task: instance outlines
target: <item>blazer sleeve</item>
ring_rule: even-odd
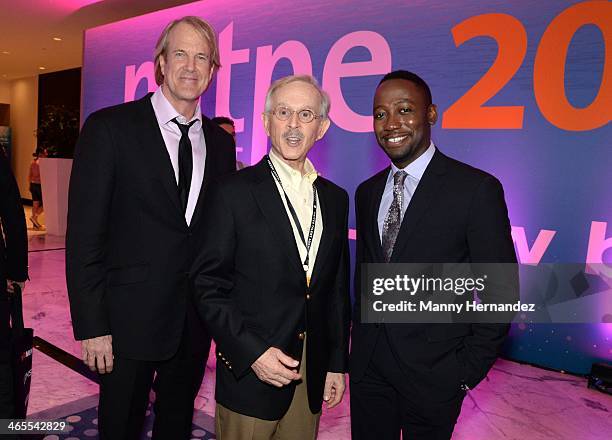
[[[222,185],[214,181],[206,191],[203,208],[206,214],[198,233],[196,244],[199,252],[191,271],[194,285],[194,302],[201,318],[225,358],[231,362],[232,370],[236,377],[241,377],[248,373],[251,366],[270,346],[266,341],[246,328],[243,315],[232,297],[232,291],[234,284],[234,255],[236,247],[236,225],[230,205],[222,190]]]
[[[77,341],[110,334],[110,328],[105,304],[106,284],[106,260],[108,227],[114,183],[114,161],[112,131],[107,122],[99,113],[95,113],[85,122],[78,140],[70,179],[66,244],[66,277],[74,334]]]
[[[489,273],[486,292],[481,297],[482,302],[495,303],[507,303],[519,301],[518,269],[515,251],[511,235],[511,228],[501,182],[489,175],[480,184],[475,194],[471,207],[467,238],[472,268],[476,273]],[[457,355],[464,365],[464,383],[472,389],[484,378],[497,358],[502,345],[507,335],[512,317],[508,315],[506,324],[472,324],[472,334],[464,340],[464,346]],[[494,276],[489,275],[494,271]]]
[[[24,214],[19,191],[16,181],[12,173],[8,160],[0,150],[0,190],[2,194],[0,198],[0,218],[5,241],[5,256],[0,255],[0,258],[6,258],[6,277],[13,281],[25,281],[28,277],[27,232]]]
[[[342,248],[333,290],[330,306],[330,319],[328,323],[328,332],[331,349],[328,371],[333,372],[343,372],[347,371],[348,363],[348,352],[350,328],[350,306],[349,277],[350,267],[348,237],[348,195],[344,190],[342,193],[342,210],[341,214],[342,222],[342,235],[341,244]]]
[[[365,225],[361,222],[362,204],[362,196],[363,190],[361,184],[357,189],[354,196],[355,204],[355,218],[357,235],[356,240],[355,265],[354,272],[353,285],[354,303],[352,317],[352,325],[355,326],[361,324],[361,266],[364,261],[363,249],[364,247],[364,231]]]

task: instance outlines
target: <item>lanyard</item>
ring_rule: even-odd
[[[294,208],[291,203],[286,192],[285,191],[279,176],[269,156],[266,154],[266,158],[272,173],[282,190],[289,210],[298,231],[299,236],[306,249],[306,256],[303,265],[304,271],[308,273],[309,267],[309,256],[316,224],[317,208],[317,191],[313,182],[313,202],[311,223],[307,240],[305,238],[298,218]]]

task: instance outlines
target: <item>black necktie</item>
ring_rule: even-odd
[[[187,124],[180,124],[176,118],[171,120],[180,128],[181,136],[179,143],[178,160],[179,175],[178,180],[178,186],[179,196],[183,213],[186,211],[191,183],[193,164],[192,149],[192,145],[188,135],[190,127],[198,120],[194,120]]]

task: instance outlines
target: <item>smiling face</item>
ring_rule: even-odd
[[[272,96],[272,111],[281,106],[294,113],[285,121],[280,120],[273,114],[265,112],[263,116],[265,131],[271,141],[272,147],[279,157],[295,169],[302,170],[304,162],[309,151],[317,140],[321,139],[329,127],[330,121],[326,118],[316,118],[307,123],[301,122],[298,116],[298,111],[309,110],[317,116],[321,109],[321,96],[314,86],[303,81],[295,81],[284,85],[274,92]]]
[[[413,82],[405,79],[392,79],[383,82],[377,89],[374,97],[373,118],[374,131],[379,144],[394,164],[399,168],[403,168],[420,156],[430,146],[431,127],[437,120],[437,109],[435,105],[429,103],[423,89]]]
[[[165,96],[179,113],[192,111],[190,115],[183,116],[190,117],[195,109],[199,99],[209,85],[213,72],[213,65],[210,59],[211,51],[207,40],[190,25],[185,23],[180,23],[168,34],[168,45],[165,54],[161,56],[160,61],[161,70],[164,76],[163,91]]]

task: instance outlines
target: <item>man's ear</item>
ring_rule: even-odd
[[[270,115],[264,112],[264,113],[261,114],[261,116],[264,126],[265,131],[267,136],[270,137],[270,132],[269,128],[270,120]]]
[[[211,82],[215,72],[215,67],[213,66],[211,66],[208,77],[207,82],[207,83],[209,86]]]
[[[329,128],[331,123],[330,118],[326,118],[321,121],[318,132],[316,140],[320,140],[325,134]]]
[[[434,104],[430,104],[427,111],[427,117],[429,124],[433,126],[437,122],[438,116],[437,106]]]
[[[159,62],[160,70],[163,76],[165,77],[165,68],[166,64],[165,55],[163,54],[161,54],[159,58]]]

